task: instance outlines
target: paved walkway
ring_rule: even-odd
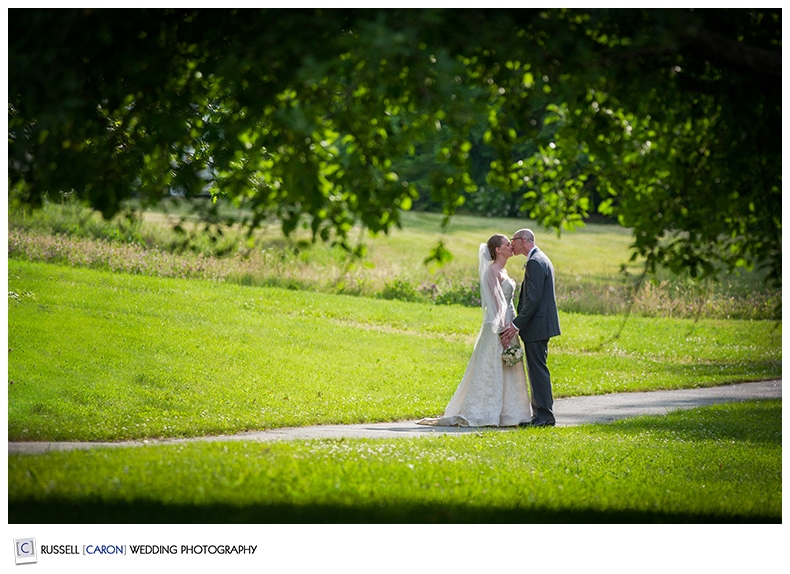
[[[728,402],[758,399],[773,399],[782,397],[782,380],[737,384],[686,390],[622,393],[594,396],[563,398],[555,400],[555,413],[558,427],[595,423],[607,423],[620,419],[643,415],[663,415],[671,411]],[[139,446],[147,444],[171,444],[201,441],[264,441],[302,439],[354,438],[402,438],[435,436],[439,434],[461,434],[473,432],[480,432],[480,428],[441,427],[418,426],[415,421],[397,422],[344,425],[326,425],[296,428],[282,428],[223,436],[141,441],[111,442],[9,442],[9,454],[22,453],[39,453],[56,450],[86,449],[100,447]],[[548,429],[540,429],[536,432],[552,432]]]

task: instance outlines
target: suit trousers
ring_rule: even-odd
[[[555,423],[555,419],[553,411],[553,397],[550,374],[547,364],[549,339],[538,341],[524,342],[528,376],[531,392],[532,417],[534,421]]]

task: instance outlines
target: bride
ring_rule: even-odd
[[[463,378],[442,417],[420,419],[417,424],[437,426],[516,426],[520,423],[530,423],[531,411],[523,359],[512,366],[505,364],[502,357],[503,349],[499,333],[509,326],[516,315],[513,300],[516,284],[508,275],[504,265],[514,252],[506,235],[496,234],[480,247],[478,256],[480,279],[481,304],[484,312],[484,320]],[[511,346],[519,345],[519,339],[516,335],[511,342]]]

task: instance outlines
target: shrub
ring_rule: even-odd
[[[384,287],[381,293],[381,297],[391,300],[395,299],[403,301],[419,301],[425,298],[420,292],[410,281],[402,279],[395,279],[385,283]]]
[[[458,282],[448,281],[447,286],[439,291],[434,300],[435,304],[453,304],[462,305],[470,307],[479,307],[481,304],[479,282],[475,281]]]

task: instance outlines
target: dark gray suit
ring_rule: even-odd
[[[531,400],[533,412],[533,422],[554,424],[555,420],[553,409],[553,398],[550,374],[547,364],[549,338],[561,335],[555,293],[554,268],[549,258],[536,247],[528,258],[518,304],[518,316],[512,321],[519,330],[519,334],[525,345],[527,368],[531,391]]]

